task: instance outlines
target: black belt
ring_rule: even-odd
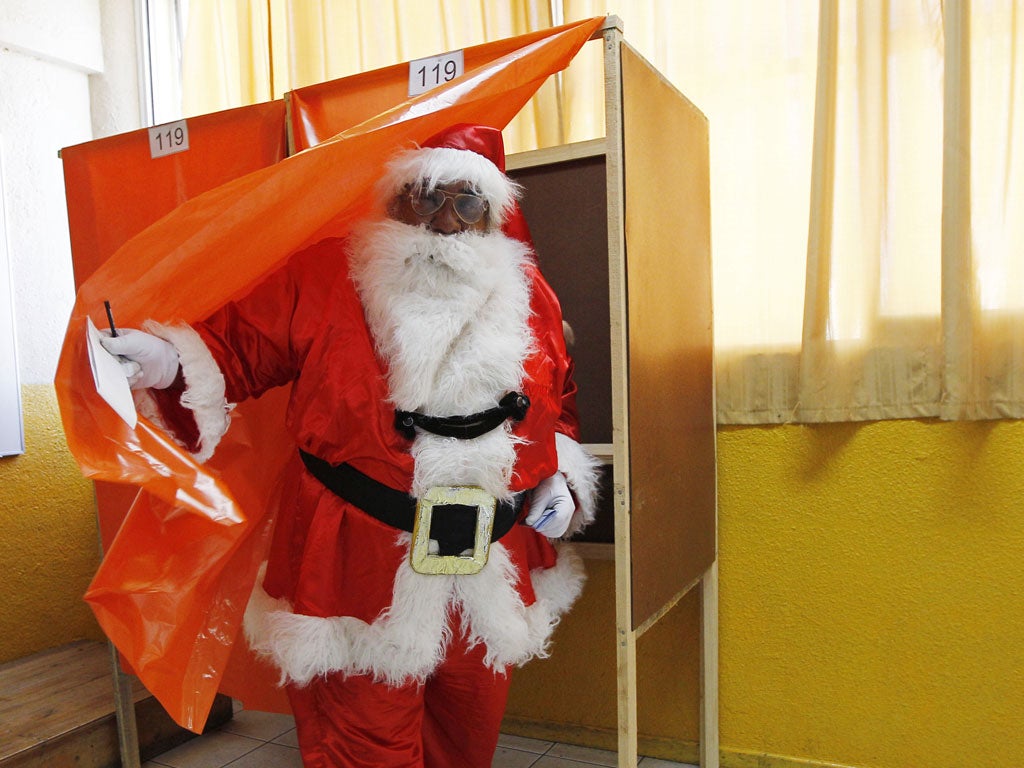
[[[531,403],[526,395],[511,391],[501,399],[496,407],[476,414],[444,417],[427,416],[421,413],[397,410],[395,416],[395,427],[409,440],[415,439],[415,425],[436,435],[461,439],[473,439],[489,432],[510,418],[514,421],[523,421]]]
[[[347,463],[333,465],[300,449],[300,455],[308,471],[331,491],[381,522],[401,530],[413,532],[416,513],[417,501],[414,497],[383,484],[364,474]],[[429,537],[439,542],[441,556],[458,555],[468,549],[474,549],[477,507],[458,504],[443,505],[444,513],[432,515]],[[497,541],[512,529],[522,508],[526,494],[521,492],[510,501],[498,501],[492,531],[491,541]]]

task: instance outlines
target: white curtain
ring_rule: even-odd
[[[535,2],[277,0],[192,2],[185,60],[185,99],[191,114],[280,96],[291,88],[609,12],[622,17],[626,39],[708,115],[711,128],[713,250],[719,421],[725,424],[863,420],[887,418],[1020,418],[1024,410],[1024,0],[715,0],[570,0]],[[604,136],[601,46],[591,43],[560,78],[553,79],[506,132],[510,152]]]
[[[839,421],[926,417],[953,419],[1018,418],[1024,414],[1024,301],[1024,240],[1020,239],[1024,203],[1020,183],[1024,131],[1019,130],[1023,98],[1020,59],[1024,44],[1020,0],[957,0],[846,2],[823,1],[820,5],[813,146],[802,328],[797,347],[752,355],[719,345],[720,420],[747,423],[786,421]]]
[[[775,423],[933,417],[948,419],[1021,418],[1024,407],[1024,0],[843,0],[637,2],[615,3],[625,22],[626,38],[708,114],[711,128],[712,204],[718,410],[721,423]],[[588,14],[606,10],[604,2],[566,2]]]

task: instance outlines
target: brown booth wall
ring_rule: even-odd
[[[632,625],[636,629],[696,582],[715,561],[717,527],[711,261],[709,139],[707,118],[628,45],[622,44],[622,68],[629,393],[628,408],[632,590]]]
[[[610,338],[609,322],[605,164],[603,155],[518,169],[508,174],[524,187],[521,207],[528,224],[542,272],[558,295],[565,319],[572,328],[575,341],[571,348],[575,364],[582,443],[612,443]],[[611,543],[614,538],[611,468],[606,466],[602,481],[601,500],[596,521],[576,539],[588,542]]]

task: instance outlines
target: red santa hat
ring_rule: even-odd
[[[489,126],[465,124],[457,124],[438,133],[426,140],[421,147],[400,152],[387,165],[380,187],[386,197],[390,197],[407,186],[414,189],[433,189],[436,185],[464,181],[471,183],[487,201],[495,223],[501,226],[511,217],[518,218],[516,202],[521,188],[504,174],[505,156],[501,130]]]

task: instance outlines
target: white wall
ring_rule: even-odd
[[[140,126],[135,37],[135,3],[131,0],[1,0],[0,5],[0,151],[4,168],[3,189],[12,277],[20,379],[22,385],[51,383],[74,296],[62,170],[58,154],[60,148]]]

